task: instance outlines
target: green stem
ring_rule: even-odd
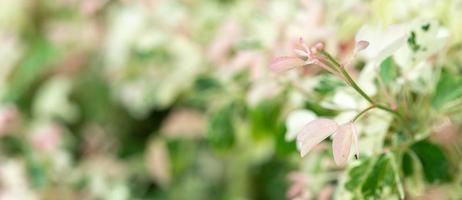
[[[346,80],[358,93],[370,103],[373,104],[375,104],[375,102],[361,89],[351,77],[348,73],[333,57],[328,53],[324,51],[321,51],[321,55],[322,54],[328,58],[342,74],[347,80]]]
[[[361,116],[368,111],[374,108],[376,108],[376,105],[372,105],[363,110],[359,113],[353,118],[352,122],[354,122]]]
[[[371,109],[376,107],[380,109],[391,113],[401,118],[401,119],[405,119],[398,112],[394,110],[382,105],[378,105],[375,101],[364,92],[351,77],[344,67],[341,66],[330,54],[325,51],[321,51],[320,53],[326,57],[335,67],[338,71],[339,70],[346,79],[347,82],[364,98],[372,105],[361,112],[352,120],[354,121],[361,115]]]

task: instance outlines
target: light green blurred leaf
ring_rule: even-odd
[[[249,110],[250,113],[251,129],[254,139],[259,139],[264,138],[270,136],[274,136],[281,125],[279,121],[279,117],[282,107],[282,97],[277,97],[270,100],[263,101],[255,107]]]
[[[437,84],[435,93],[433,94],[432,101],[432,106],[437,109],[439,109],[445,105],[446,104],[452,101],[462,97],[462,78],[452,74],[446,71],[443,71]]]
[[[32,45],[31,43],[31,49],[26,55],[24,59],[14,72],[12,76],[11,85],[7,98],[10,100],[16,101],[28,92],[31,88],[35,87],[34,83],[43,76],[46,71],[52,67],[52,62],[56,60],[58,56],[57,51],[53,45],[48,41],[44,38],[38,37]]]
[[[209,119],[208,126],[208,133],[207,137],[210,144],[215,147],[219,149],[228,149],[234,144],[235,140],[235,128],[233,122],[234,109],[233,104],[227,104],[211,114]]]
[[[393,57],[387,57],[380,65],[380,76],[384,83],[384,84],[388,85],[396,82],[398,75],[399,72],[397,67],[392,58]]]

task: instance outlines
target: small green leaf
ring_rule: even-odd
[[[385,84],[388,85],[392,83],[395,83],[397,78],[398,78],[398,73],[399,73],[398,69],[393,60],[392,57],[388,57],[381,63],[380,68],[380,76]]]
[[[250,109],[251,129],[254,139],[260,139],[269,136],[275,135],[281,124],[279,121],[279,118],[282,106],[282,98],[278,97],[271,100],[265,101],[262,102],[255,107]]]
[[[338,113],[334,110],[322,107],[319,103],[312,100],[307,99],[307,101],[305,101],[305,106],[304,104],[305,109],[313,111],[317,116],[334,116]]]
[[[418,43],[417,45],[416,37],[416,33],[413,31],[412,31],[407,41],[407,42],[409,46],[414,52],[420,50],[421,47]]]
[[[46,184],[47,180],[46,181],[47,177],[46,176],[44,167],[35,162],[31,162],[27,167],[27,171],[29,176],[31,180],[31,183],[34,188],[40,188],[44,186]]]
[[[426,32],[427,31],[430,29],[430,23],[426,23],[428,24],[425,24],[421,26],[422,30]]]
[[[405,176],[409,176],[413,174],[414,168],[413,170],[413,165],[411,156],[407,153],[403,155],[402,162],[402,169],[404,173]]]
[[[283,126],[281,126],[281,128],[277,130],[276,138],[275,136],[274,138],[275,146],[277,155],[282,156],[286,156],[295,152],[297,152],[296,143],[295,141],[289,141],[291,142],[286,141],[285,136],[286,128]]]
[[[369,173],[367,178],[362,186],[361,190],[364,196],[367,197],[375,197],[379,195],[380,195],[381,191],[382,190],[389,167],[389,160],[385,155],[381,155],[377,161],[376,161],[372,170],[371,173]]]
[[[367,160],[362,160],[360,164],[356,166],[351,168],[348,173],[349,179],[345,184],[345,188],[350,191],[353,192],[358,188],[360,187],[363,181],[366,177],[367,173],[366,173],[370,167],[371,160],[369,159],[365,159]]]
[[[8,100],[19,101],[17,100],[23,101],[27,103],[31,98],[27,96],[27,93],[34,89],[38,80],[46,73],[46,71],[53,67],[52,63],[56,61],[59,57],[57,50],[52,43],[44,38],[37,36],[37,38],[31,45],[30,50],[26,54],[24,58],[21,62],[15,69],[12,75],[11,80],[11,84],[10,89],[7,94],[8,94],[7,98]]]
[[[449,163],[445,155],[439,146],[436,145],[424,140],[414,144],[411,148],[416,154],[420,161],[421,161],[425,176],[426,180],[429,182],[445,181],[449,181],[450,178],[449,173]]]
[[[338,88],[344,86],[344,83],[335,77],[328,75],[322,75],[320,80],[319,82],[314,89],[317,92],[323,94],[332,94]]]
[[[194,88],[200,92],[203,91],[212,90],[216,89],[214,90],[222,89],[222,86],[220,82],[212,77],[205,75],[200,75],[195,82]]]
[[[450,74],[449,72],[443,71],[437,84],[436,89],[436,90],[433,95],[432,100],[432,106],[437,109],[438,109],[445,105],[445,104],[462,97],[462,78],[458,77],[455,75]]]
[[[233,117],[234,113],[232,104],[228,104],[218,109],[218,110],[211,114],[208,124],[208,140],[211,145],[219,149],[225,149],[230,148],[234,144],[235,138],[234,134],[235,130],[233,123]]]

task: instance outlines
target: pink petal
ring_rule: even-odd
[[[299,49],[294,49],[294,51],[297,56],[306,58],[309,57],[308,53]]]
[[[364,40],[361,40],[357,42],[356,45],[356,51],[360,51],[365,49],[369,46],[369,42]]]
[[[320,42],[317,43],[313,46],[311,48],[311,52],[312,54],[316,54],[320,51],[324,49],[324,44]]]
[[[314,120],[305,125],[297,136],[297,142],[300,146],[300,152],[302,157],[306,155],[314,146],[322,141],[335,132],[338,128],[338,124],[334,121],[329,119],[323,118],[318,119]]]
[[[310,53],[311,53],[310,49],[306,44],[303,38],[301,36],[299,39],[299,44],[301,45],[305,52]]]
[[[343,166],[347,163],[349,156],[353,140],[353,136],[355,133],[355,129],[354,125],[350,122],[351,123],[344,124],[339,127],[336,133],[333,138],[333,144],[332,144],[334,159],[335,163],[339,166]]]
[[[276,73],[280,73],[291,69],[296,67],[300,67],[304,65],[304,61],[296,57],[278,57],[274,59],[271,64],[270,67],[271,70]]]

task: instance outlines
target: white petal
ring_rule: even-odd
[[[287,131],[285,137],[286,141],[290,141],[294,140],[297,135],[306,123],[307,121],[311,121],[315,119],[316,115],[312,112],[308,110],[302,109],[298,110],[296,110],[291,112],[288,116],[286,122]]]
[[[354,128],[352,123],[348,123],[340,126],[337,131],[333,138],[333,142],[332,146],[333,150],[333,155],[335,163],[339,166],[343,166],[347,163],[349,156],[351,148],[353,137],[353,128]]]
[[[324,118],[320,118],[307,123],[303,128],[297,136],[297,142],[301,147],[300,152],[302,157],[306,155],[314,146],[322,141],[335,132],[338,128],[338,124],[334,121],[329,119]]]
[[[401,47],[405,45],[408,34],[409,27],[405,25],[397,25],[391,26],[386,29],[379,27],[373,27],[368,25],[364,25],[358,32],[355,39],[357,43],[360,41],[368,41],[369,43],[368,48],[363,50],[358,53],[366,58],[379,64],[382,60],[391,55]]]

